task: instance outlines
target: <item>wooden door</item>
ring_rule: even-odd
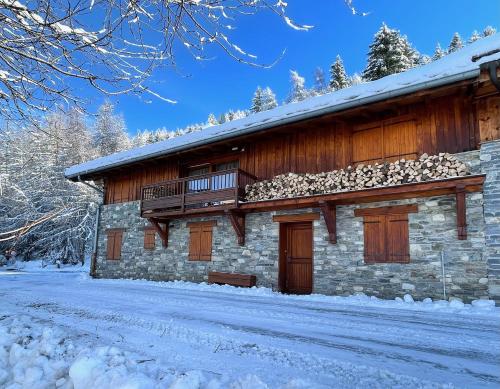
[[[284,292],[296,294],[312,294],[313,250],[312,222],[305,222],[303,223],[294,223],[284,224],[281,229],[281,237],[282,241],[281,248],[280,274],[281,280],[281,288]]]

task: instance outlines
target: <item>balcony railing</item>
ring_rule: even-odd
[[[142,187],[141,200],[141,215],[145,217],[159,215],[163,216],[178,215],[222,208],[238,208],[239,204],[244,198],[246,185],[257,181],[256,177],[239,169],[232,169],[166,181]]]

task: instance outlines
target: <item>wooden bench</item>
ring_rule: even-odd
[[[256,276],[254,275],[238,274],[234,273],[210,272],[208,272],[208,282],[218,284],[226,284],[234,286],[247,287],[252,287],[256,285]]]

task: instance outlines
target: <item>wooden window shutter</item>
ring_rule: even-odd
[[[112,230],[107,232],[107,260],[119,260],[121,257],[121,251],[123,231],[121,230]]]
[[[206,221],[202,222],[187,223],[190,229],[189,248],[189,260],[196,261],[210,261],[212,252],[212,239],[213,227],[217,223],[214,221]]]
[[[109,260],[113,260],[114,258],[114,251],[115,233],[113,232],[108,232],[107,235],[107,259]]]
[[[211,259],[212,247],[212,226],[202,226],[201,228],[200,241],[200,253],[199,260],[204,261],[210,261]]]
[[[371,263],[384,262],[385,252],[385,218],[382,214],[378,216],[364,216],[364,243],[365,263]]]
[[[150,228],[146,228],[144,231],[144,249],[150,249],[150,250],[155,248],[155,236],[156,232],[154,229]]]
[[[374,208],[356,209],[354,213],[356,217],[364,217],[364,241],[365,263],[410,263],[409,242],[409,235],[408,214],[418,212],[418,206],[415,204]]]
[[[409,238],[408,217],[406,213],[401,215],[386,215],[386,233],[387,261],[397,263],[409,263],[410,259],[409,252]]]
[[[192,260],[199,260],[200,256],[201,234],[201,226],[191,226],[190,228],[189,253],[189,259]]]

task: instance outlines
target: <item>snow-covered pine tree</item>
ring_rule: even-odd
[[[365,81],[362,77],[362,76],[357,73],[355,73],[349,78],[349,82],[351,86],[358,85],[364,83]]]
[[[262,103],[263,98],[262,94],[262,90],[260,86],[258,86],[254,93],[252,100],[252,104],[251,109],[250,109],[252,113],[256,113],[262,111],[262,107],[263,101]]]
[[[342,89],[350,86],[350,82],[345,70],[342,59],[338,54],[335,61],[331,66],[330,71],[330,88],[335,91],[336,90]]]
[[[429,55],[423,54],[421,55],[420,55],[418,64],[419,66],[428,64],[428,63],[432,62],[432,58]]]
[[[496,34],[496,29],[491,26],[488,26],[483,30],[482,35],[484,37],[490,36]]]
[[[123,116],[114,112],[114,106],[110,101],[106,101],[99,107],[94,125],[94,143],[96,148],[101,156],[107,155],[130,148],[130,141],[126,132],[126,128]]]
[[[323,69],[320,67],[316,67],[315,71],[314,72],[314,91],[317,95],[321,95],[327,93],[328,91],[328,86],[325,79],[325,75]]]
[[[207,125],[210,126],[218,125],[219,123],[214,114],[212,113],[211,112],[208,116],[207,121]]]
[[[274,93],[271,89],[270,87],[267,87],[262,90],[262,102],[261,111],[264,111],[272,109],[277,107],[277,102],[276,97]]]
[[[442,48],[440,44],[441,43],[437,43],[434,53],[432,57],[432,60],[437,60],[445,56],[446,54],[446,53]]]
[[[286,103],[292,103],[301,101],[309,97],[309,93],[305,86],[305,78],[299,75],[297,71],[293,70],[290,70],[290,80],[291,86],[289,95],[286,100]]]
[[[463,43],[461,38],[458,32],[455,32],[450,43],[448,47],[447,53],[451,53],[456,51],[462,48],[463,47]]]
[[[469,44],[474,42],[480,39],[481,39],[481,35],[479,34],[477,30],[474,30],[472,34],[468,40],[467,43]]]
[[[418,64],[419,54],[410,44],[406,36],[402,36],[398,30],[390,29],[384,22],[380,29],[374,36],[373,42],[370,46],[367,65],[363,73],[363,78],[370,81],[378,79],[388,75],[398,73],[410,69]]]

